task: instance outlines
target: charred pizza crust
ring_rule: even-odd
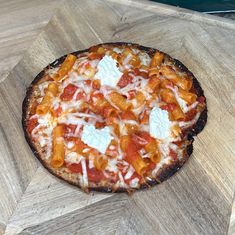
[[[80,184],[78,179],[74,177],[74,174],[65,172],[63,169],[53,169],[48,163],[43,156],[44,153],[39,145],[37,147],[31,139],[30,135],[27,130],[27,124],[26,122],[29,115],[29,111],[30,107],[34,101],[35,97],[33,95],[35,87],[37,84],[43,77],[48,69],[55,68],[63,62],[66,57],[66,54],[50,64],[46,67],[38,74],[27,89],[26,95],[22,105],[22,124],[24,132],[25,137],[30,147],[34,154],[37,158],[48,171],[57,177],[71,184],[82,188]],[[193,152],[193,145],[194,137],[202,131],[206,124],[207,120],[207,105],[201,113],[197,121],[193,126],[188,129],[186,135],[188,140],[188,144],[181,159],[173,162],[169,165],[163,165],[158,172],[156,178],[147,179],[146,182],[142,183],[138,189],[144,189],[160,183],[172,176],[175,173],[183,166]],[[112,47],[127,46],[138,49],[147,53],[151,58],[156,51],[163,53],[168,60],[172,62],[180,71],[185,72],[188,76],[192,78],[193,84],[193,88],[197,96],[202,96],[205,98],[203,90],[199,82],[195,77],[192,72],[189,71],[186,66],[176,59],[172,58],[167,54],[163,52],[153,48],[142,46],[137,44],[122,42],[118,42],[114,43],[103,43],[96,46],[110,46]],[[126,192],[130,193],[136,189],[121,188],[123,187],[113,188],[113,184],[107,184],[107,182],[100,182],[96,183],[92,182],[88,188],[83,188],[83,190],[87,191],[91,190],[103,192]],[[87,48],[89,49],[77,51],[72,53],[70,53],[76,56],[82,53],[87,52],[91,49]],[[206,105],[206,98],[205,103]]]

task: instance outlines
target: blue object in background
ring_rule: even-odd
[[[177,6],[201,12],[206,12],[210,13],[217,12],[235,12],[235,0],[153,0],[153,1],[166,4]]]

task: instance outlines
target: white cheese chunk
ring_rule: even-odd
[[[151,110],[149,118],[150,134],[153,137],[159,139],[163,139],[170,138],[171,136],[171,128],[172,124],[168,116],[168,112],[157,107],[155,107]]]
[[[104,154],[112,139],[112,136],[111,136],[109,127],[106,127],[102,129],[96,129],[95,126],[91,125],[85,125],[83,129],[81,140],[86,144],[91,147],[96,149],[103,154]]]
[[[120,72],[117,66],[117,61],[112,58],[111,56],[105,55],[101,61],[99,63],[97,67],[98,71],[95,76],[96,79],[100,79],[102,87],[104,85],[115,87],[116,86],[119,80],[123,74],[124,73]]]

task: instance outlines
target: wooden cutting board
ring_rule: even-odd
[[[233,198],[235,182],[235,133],[234,129],[235,119],[235,76],[235,43],[235,24],[231,21],[163,5],[144,1],[110,0],[71,0],[64,3],[21,60],[6,79],[0,83],[0,106],[1,110],[0,141],[0,233],[11,234],[193,234],[226,234],[228,230]],[[77,50],[86,48],[94,44],[111,41],[128,41],[160,49],[183,62],[195,75],[201,83],[208,101],[208,123],[202,133],[194,141],[194,153],[182,169],[167,181],[149,190],[140,191],[131,196],[124,194],[112,194],[96,193],[86,194],[49,174],[35,158],[24,139],[21,124],[21,107],[26,88],[40,70],[55,59],[64,54]]]

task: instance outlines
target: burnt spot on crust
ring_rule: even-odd
[[[41,163],[50,173],[72,185],[82,188],[78,179],[76,183],[65,177],[53,170],[45,160],[40,156],[40,152],[36,146],[31,139],[30,135],[27,130],[27,124],[26,122],[29,114],[28,111],[30,104],[33,99],[33,94],[35,85],[43,78],[47,70],[51,68],[55,68],[63,62],[67,55],[65,55],[54,61],[46,67],[37,75],[28,88],[22,106],[22,125],[25,137],[30,147],[34,154]],[[140,185],[139,189],[145,189],[149,188],[166,180],[176,173],[185,163],[189,158],[193,151],[193,146],[194,136],[200,133],[204,128],[207,121],[207,107],[205,107],[198,120],[191,129],[187,132],[187,139],[191,141],[186,150],[185,154],[181,160],[176,161],[169,165],[164,165],[159,171],[156,177],[146,180],[146,182]],[[144,51],[149,54],[150,57],[152,57],[156,51],[162,52],[167,58],[171,60],[173,64],[192,78],[193,82],[193,87],[197,95],[205,97],[203,91],[199,82],[195,77],[192,72],[188,70],[186,66],[176,59],[172,58],[167,54],[159,50],[153,48],[147,47],[132,43],[122,42],[117,42],[113,43],[112,42],[108,43],[102,43],[95,46],[130,46],[139,50]],[[111,193],[114,192],[126,192],[130,194],[137,189],[129,189],[121,187],[117,188],[113,188],[112,186],[100,186],[98,182],[96,185],[95,182],[92,186],[88,187],[88,190],[95,191]],[[91,49],[89,47],[88,49],[77,51],[70,54],[77,55],[87,52]]]

